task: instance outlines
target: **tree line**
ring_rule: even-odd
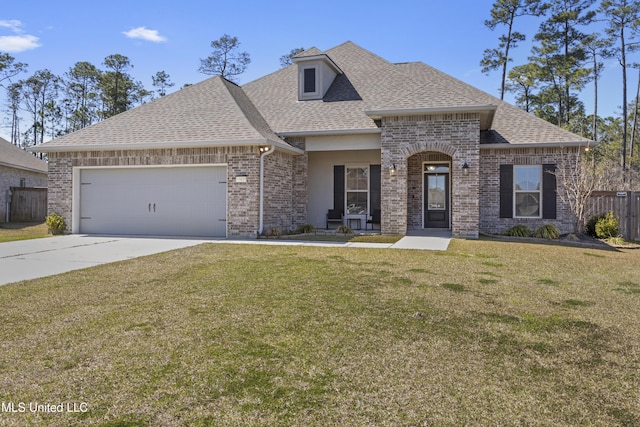
[[[109,55],[103,61],[100,68],[89,62],[78,62],[62,75],[56,75],[47,69],[35,71],[30,77],[19,79],[21,75],[27,72],[28,65],[20,62],[7,53],[0,53],[0,86],[6,93],[7,104],[5,122],[10,131],[10,142],[23,148],[39,144],[43,142],[86,127],[158,97],[166,96],[168,89],[175,85],[166,71],[158,71],[152,78],[153,90],[148,90],[130,74],[133,65],[128,57],[118,54]],[[209,75],[219,75],[232,81],[245,72],[251,61],[249,53],[241,51],[239,39],[225,34],[218,39],[211,42],[212,53],[200,61],[199,72]],[[305,49],[296,48],[280,58],[281,67],[290,66],[292,57]]]
[[[170,80],[170,76],[163,71],[157,72],[152,78],[154,91],[147,90],[141,82],[134,79],[129,72],[133,67],[129,58],[119,54],[108,55],[104,60],[102,69],[89,62],[78,62],[62,75],[56,75],[47,69],[37,70],[29,78],[14,79],[27,71],[27,64],[18,62],[7,53],[0,55],[0,86],[6,91],[8,124],[11,142],[22,147],[37,145],[45,141],[83,128],[139,105],[157,96],[164,96],[168,88],[174,85]]]
[[[640,47],[640,1],[620,0],[556,0],[496,0],[490,11],[490,18],[484,22],[487,29],[500,31],[497,46],[484,51],[480,64],[485,73],[496,71],[501,75],[500,96],[503,100],[506,93],[512,93],[518,106],[528,112],[575,133],[599,142],[594,155],[600,164],[605,164],[611,176],[615,176],[617,181],[608,185],[627,188],[639,184],[640,156],[638,148],[638,103],[640,91],[640,64],[634,61],[633,55]],[[598,112],[598,84],[606,59],[613,59],[620,64],[621,80],[620,95],[621,115],[601,117]],[[526,63],[513,65],[513,51],[528,37],[520,29],[526,15],[539,20],[538,31],[532,35],[532,46]],[[586,111],[580,96],[587,85],[593,85],[593,111]],[[629,100],[627,94],[636,81],[629,73],[635,68],[638,75],[636,96]]]

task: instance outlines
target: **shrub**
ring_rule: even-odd
[[[54,235],[59,235],[64,233],[67,227],[66,223],[63,217],[55,212],[53,212],[46,217],[45,222],[47,226],[50,233]]]
[[[595,228],[597,237],[603,239],[614,237],[617,237],[619,234],[619,221],[612,211],[609,211],[604,217],[599,219],[596,223]]]
[[[513,227],[512,227],[504,232],[503,235],[509,236],[520,237],[531,237],[532,233],[530,229],[525,225],[520,224],[522,225],[517,225]]]
[[[309,224],[306,224],[298,226],[294,232],[296,234],[306,234],[313,233],[315,232],[315,228],[313,225]]]
[[[553,239],[557,239],[561,236],[559,230],[554,224],[547,224],[540,227],[533,233],[533,236],[537,238]]]
[[[600,219],[605,218],[607,214],[605,213],[600,213],[602,214],[595,215],[590,217],[587,221],[585,227],[585,234],[586,234],[592,237],[597,237],[596,228],[596,224]]]
[[[276,237],[281,236],[281,232],[278,228],[274,227],[264,232],[264,235],[268,237]]]
[[[343,225],[342,225],[337,229],[337,233],[346,234],[353,234],[354,232],[350,227]]]

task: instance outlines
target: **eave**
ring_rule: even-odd
[[[304,150],[299,149],[284,142],[264,138],[266,139],[221,140],[217,141],[193,141],[159,142],[135,143],[114,143],[92,144],[65,144],[57,145],[53,144],[47,147],[47,144],[31,147],[29,151],[36,152],[76,152],[97,151],[130,150],[165,149],[170,148],[198,148],[207,147],[242,146],[273,145],[277,150],[299,155],[304,154]]]
[[[379,109],[375,110],[368,110],[364,113],[373,119],[380,119],[384,117],[395,116],[409,116],[435,114],[468,113],[480,113],[480,130],[487,130],[491,128],[497,105],[478,105],[476,106],[461,106],[439,107],[405,108]]]
[[[558,147],[578,147],[591,148],[598,144],[594,141],[577,141],[573,142],[549,142],[527,143],[502,143],[482,144],[478,145],[481,150],[498,149],[504,149],[535,148]]]

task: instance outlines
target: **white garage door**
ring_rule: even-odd
[[[226,236],[226,166],[208,167],[168,167],[85,169],[80,171],[80,233],[95,234],[155,235],[164,236]]]

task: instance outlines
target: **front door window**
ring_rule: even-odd
[[[449,169],[448,165],[432,165],[426,164],[424,167],[424,228],[449,228]]]

